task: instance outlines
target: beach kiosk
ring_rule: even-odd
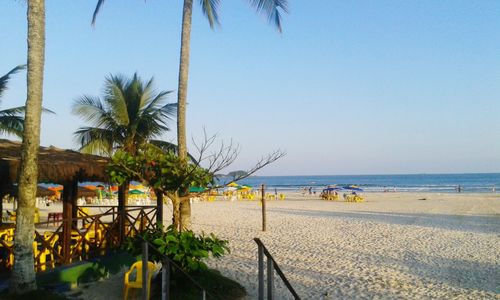
[[[89,235],[92,229],[88,228],[81,229],[77,228],[79,213],[77,202],[78,196],[89,192],[78,187],[78,182],[93,181],[108,181],[105,170],[110,158],[108,158],[52,147],[39,147],[38,166],[38,182],[49,182],[63,185],[62,198],[63,207],[61,224],[54,233],[58,237],[50,237],[48,241],[43,241],[45,237],[37,232],[35,237],[42,240],[40,253],[47,252],[54,257],[58,264],[72,262],[78,254],[77,250],[86,249],[83,244],[92,242],[99,246],[104,245],[104,238],[100,241],[95,237],[90,240]],[[106,238],[114,234],[113,242],[117,244],[121,243],[125,236],[129,236],[139,231],[134,225],[140,217],[141,224],[145,218],[148,222],[147,227],[141,226],[141,230],[153,226],[162,221],[162,198],[158,197],[157,207],[153,207],[146,213],[144,207],[126,207],[128,193],[122,187],[119,191],[118,205],[109,209],[107,213],[113,216],[113,224],[107,224],[113,227],[113,231],[106,232]],[[11,194],[17,181],[20,164],[21,143],[0,138],[0,200],[6,195]],[[88,216],[89,220],[95,224],[101,225],[100,216]],[[56,239],[63,250],[58,252],[51,243]],[[12,243],[2,243],[3,248],[12,247]],[[0,201],[0,221],[3,209],[2,201]],[[75,239],[79,241],[75,247]]]

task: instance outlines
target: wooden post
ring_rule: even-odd
[[[127,181],[123,183],[123,184],[119,186],[118,193],[118,202],[119,232],[118,234],[119,240],[120,245],[124,239],[125,235],[125,208],[128,199],[129,181]]]
[[[265,187],[263,183],[261,186],[261,195],[262,213],[262,231],[266,231],[266,208],[265,191]]]
[[[162,295],[160,299],[165,300],[169,299],[170,295],[170,264],[168,260],[164,259],[162,263]]]
[[[63,183],[63,240],[63,256],[65,264],[70,263],[71,257],[71,233],[73,222],[73,197],[76,193],[75,189],[77,189],[77,180]]]
[[[258,244],[258,299],[260,300],[264,300],[264,255],[263,248],[261,244]]]
[[[149,291],[148,290],[148,278],[149,276],[148,271],[149,273],[148,264],[148,243],[145,241],[143,241],[142,246],[142,299],[144,300],[148,300]]]
[[[0,225],[3,224],[3,201],[6,194],[7,193],[0,193]]]
[[[72,220],[71,225],[74,230],[78,227],[78,220],[75,219],[78,217],[78,190],[78,180],[75,179],[72,183],[71,196],[70,194],[71,208]]]
[[[163,225],[163,194],[161,191],[155,190],[155,194],[157,199],[157,212],[156,219],[158,227]]]
[[[269,300],[273,300],[274,298],[274,265],[273,261],[271,257],[267,257],[267,299]]]

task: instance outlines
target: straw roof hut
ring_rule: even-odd
[[[94,155],[86,154],[71,150],[65,150],[51,146],[49,147],[40,147],[38,159],[38,182],[44,182],[63,183],[77,181],[106,181],[106,176],[105,169],[110,159]],[[4,139],[0,139],[0,190],[10,186],[17,181],[20,165],[21,143]]]

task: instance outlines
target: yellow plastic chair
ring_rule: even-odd
[[[354,195],[354,202],[363,202],[364,200],[364,198],[360,196],[356,195],[355,197]]]
[[[137,261],[131,266],[130,270],[125,273],[124,282],[124,300],[127,300],[128,294],[130,288],[141,289],[143,288],[142,275],[142,261]],[[155,264],[151,262],[148,262],[148,283],[147,281],[148,289],[148,293],[147,298],[150,299],[151,283],[152,276],[155,269]],[[135,280],[130,282],[130,275],[135,271]]]
[[[53,269],[55,266],[55,262],[54,251],[57,251],[59,255],[61,251],[61,246],[56,247],[56,243],[57,243],[59,239],[59,235],[55,233],[49,231],[45,231],[47,232],[44,232],[44,240],[49,243],[52,250],[48,249],[44,249],[45,256],[50,258],[50,261],[48,261],[52,267]],[[53,237],[51,236],[54,235]]]
[[[77,217],[85,217],[90,215],[90,213],[89,208],[85,207],[79,207],[79,209],[77,213]]]
[[[46,269],[46,251],[38,249],[39,244],[35,241],[33,241],[33,248],[34,258],[36,259],[35,264],[35,265],[39,265],[37,267],[37,269],[41,271],[45,271]]]

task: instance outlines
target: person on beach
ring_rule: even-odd
[[[310,188],[308,189],[309,191],[310,196],[312,193],[312,187],[308,187]]]

